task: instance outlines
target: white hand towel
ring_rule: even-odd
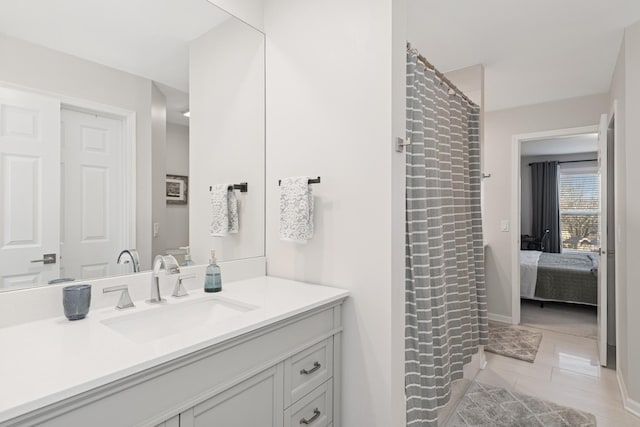
[[[280,187],[280,236],[281,240],[297,242],[303,243],[311,239],[314,231],[313,219],[314,201],[311,187],[308,182],[310,177],[293,177],[282,179]]]
[[[213,186],[210,194],[211,200],[211,213],[210,236],[223,237],[229,234],[238,234],[239,226],[238,207],[236,195],[232,184],[219,184]]]

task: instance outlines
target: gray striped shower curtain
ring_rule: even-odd
[[[480,192],[481,182],[479,128],[479,107],[470,103],[457,94],[450,94],[448,86],[419,60],[416,53],[409,50],[407,67],[407,136],[412,142],[407,147],[406,163],[406,275],[405,386],[408,427],[437,426],[437,409],[449,402],[451,382],[463,377],[463,367],[488,339]]]

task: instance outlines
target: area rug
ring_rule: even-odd
[[[446,424],[447,427],[461,427],[484,426],[507,427],[517,426],[528,427],[547,427],[551,426],[574,427],[595,427],[597,423],[594,415],[571,408],[562,406],[530,396],[511,392],[506,389],[475,382],[473,382],[461,400],[451,417]]]
[[[489,343],[485,348],[486,351],[517,359],[533,363],[535,359],[542,337],[542,333],[522,328],[516,326],[493,322],[489,322]]]

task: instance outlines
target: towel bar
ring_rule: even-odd
[[[241,193],[245,193],[248,192],[248,183],[244,182],[243,183],[237,184],[233,184],[233,189],[236,190],[240,190]],[[210,186],[208,191],[212,191],[212,186]]]
[[[308,184],[317,184],[321,183],[321,178],[319,177],[315,179],[310,179],[308,180]],[[278,180],[278,185],[281,185],[281,180]]]

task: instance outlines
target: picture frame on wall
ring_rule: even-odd
[[[186,205],[188,202],[188,176],[172,175],[166,175],[166,203],[174,205]]]

